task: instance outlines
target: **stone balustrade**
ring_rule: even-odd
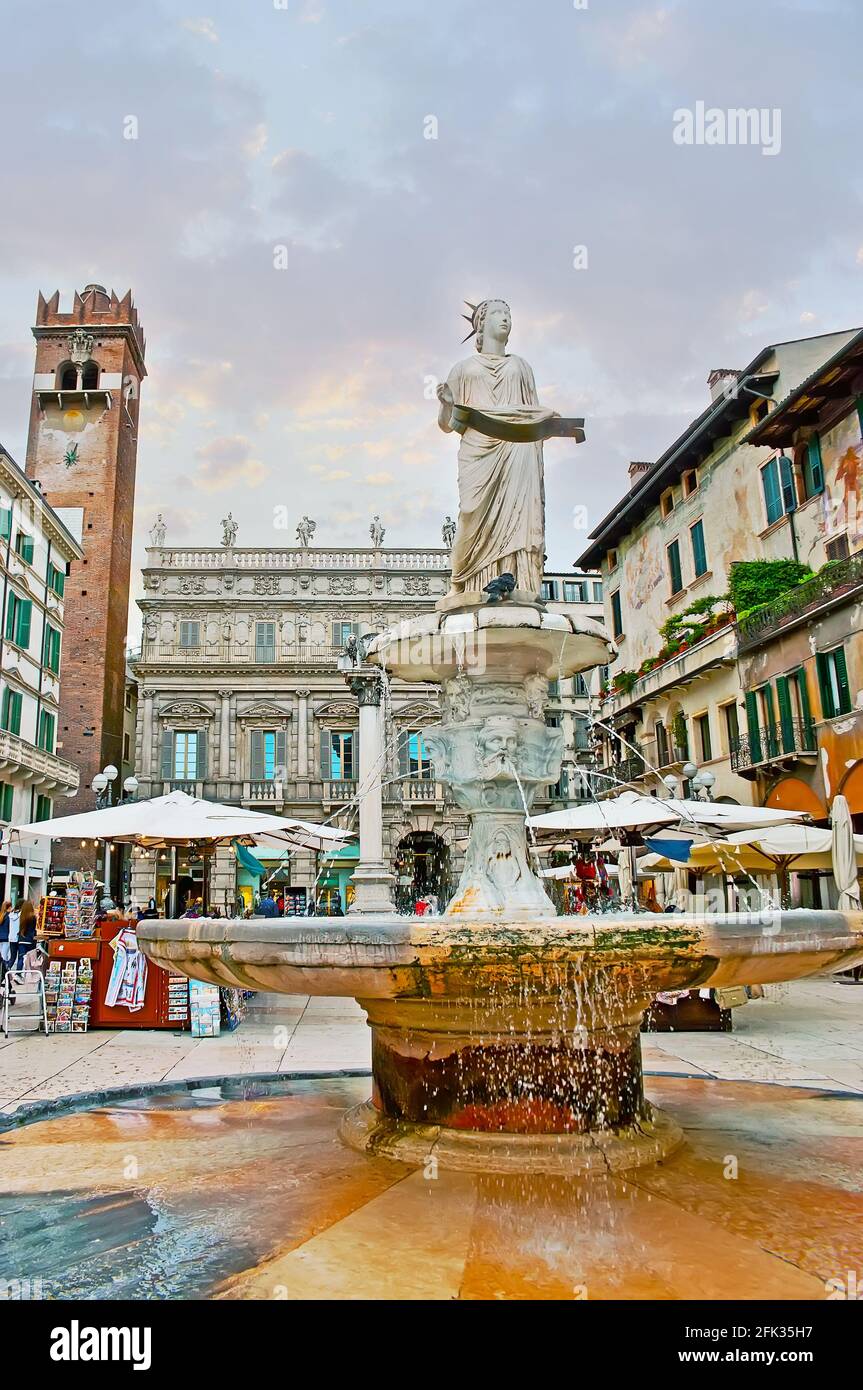
[[[152,546],[147,548],[147,567],[182,571],[195,570],[334,570],[379,569],[402,570],[448,570],[450,565],[450,550],[443,548],[402,549],[390,548],[373,549],[274,548],[235,548],[221,547],[185,549]]]

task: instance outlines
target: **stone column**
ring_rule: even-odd
[[[219,777],[223,780],[229,780],[231,775],[230,762],[230,703],[233,691],[229,690],[218,690],[221,702],[220,717],[219,756]]]
[[[150,690],[144,690],[142,694],[143,704],[142,728],[141,769],[141,778],[151,778],[153,762],[152,756],[153,728],[153,706],[154,692]]]
[[[311,691],[307,688],[298,688],[295,693],[297,697],[297,780],[307,780],[309,775],[308,756],[308,698]]]
[[[347,676],[347,684],[359,701],[359,775],[358,779],[360,859],[352,878],[355,891],[354,901],[349,909],[349,914],[392,914],[395,910],[391,895],[395,878],[385,864],[383,854],[382,764],[383,760],[383,738],[381,702],[382,678],[378,668],[354,668]]]

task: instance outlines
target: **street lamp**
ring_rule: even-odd
[[[662,779],[663,783],[668,790],[670,799],[675,797],[679,789],[678,786],[678,780],[672,773]]]
[[[710,801],[711,797],[711,790],[715,782],[715,775],[708,770],[703,770],[698,772],[692,780],[693,789],[698,793],[703,791],[704,795],[702,799]]]
[[[124,780],[123,786],[126,795],[123,799],[132,800],[136,799],[139,784],[138,779],[133,775],[131,775]]]
[[[97,809],[103,809],[112,805],[113,795],[113,789],[112,785],[119,775],[118,770],[113,764],[109,764],[93,777],[92,787],[96,794],[96,801]]]

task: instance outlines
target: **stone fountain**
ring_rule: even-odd
[[[443,1166],[491,1171],[562,1173],[621,1171],[659,1160],[682,1142],[681,1128],[644,1099],[639,1030],[644,1013],[657,991],[788,980],[863,960],[863,914],[800,911],[759,915],[558,917],[530,863],[524,821],[536,788],[558,780],[563,734],[544,723],[548,683],[604,663],[613,649],[601,625],[550,612],[539,599],[544,546],[542,440],[555,434],[582,439],[581,421],[562,419],[539,405],[529,365],[506,352],[510,311],[501,300],[470,307],[479,352],[456,366],[439,390],[441,428],[459,432],[460,516],[452,557],[452,592],[430,613],[375,636],[348,674],[361,705],[361,858],[356,911],[346,919],[141,922],[138,939],[156,963],[214,983],[287,993],[353,996],[365,1009],[372,1032],[372,1099],[345,1114],[340,1133],[349,1146],[419,1164],[433,1154]],[[435,769],[471,822],[463,874],[443,918],[405,919],[393,914],[380,841],[380,685],[383,669],[394,679],[433,681],[443,690],[443,718],[425,735]]]

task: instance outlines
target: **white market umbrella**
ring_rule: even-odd
[[[802,813],[761,807],[748,807],[725,803],[677,799],[661,799],[627,790],[618,796],[593,803],[579,805],[529,818],[528,825],[538,832],[564,834],[574,838],[590,839],[603,832],[632,831],[643,835],[660,828],[674,826],[682,830],[704,831],[708,828],[726,833],[745,829],[764,828],[802,820]]]
[[[847,799],[841,794],[834,797],[831,810],[832,833],[831,838],[831,851],[833,875],[838,892],[838,906],[840,911],[860,911],[861,899],[857,863],[863,841],[863,836],[855,836]]]
[[[201,842],[213,844],[226,843],[236,839],[250,845],[265,843],[283,849],[290,846],[314,849],[324,849],[341,845],[354,837],[348,832],[287,817],[276,816],[196,798],[180,790],[159,797],[125,802],[108,808],[13,827],[4,834],[4,843],[47,837],[53,839],[90,839],[157,847]]]

